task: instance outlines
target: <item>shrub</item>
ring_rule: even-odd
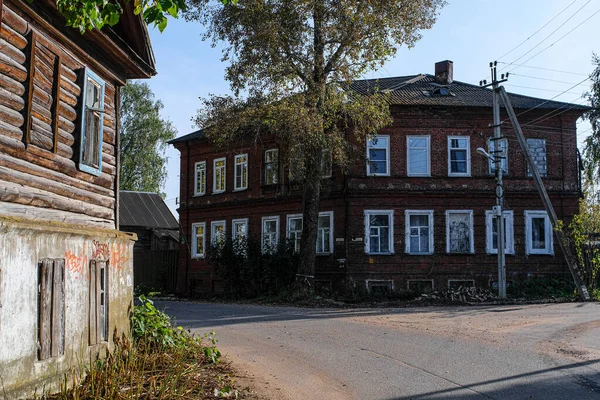
[[[521,281],[516,281],[507,288],[507,294],[514,297],[534,298],[555,297],[565,297],[570,298],[575,296],[575,292],[576,288],[571,278],[565,277],[546,277],[542,278],[534,278]]]

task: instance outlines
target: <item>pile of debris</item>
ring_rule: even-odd
[[[497,299],[497,296],[489,290],[483,288],[460,286],[458,288],[436,291],[421,295],[420,300],[425,300],[430,299],[445,302],[454,302],[469,303],[491,301]]]

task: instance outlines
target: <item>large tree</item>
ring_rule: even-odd
[[[420,31],[431,27],[445,1],[438,0],[241,0],[236,6],[209,0],[190,0],[184,16],[188,20],[201,22],[206,28],[205,39],[211,39],[214,45],[224,43],[223,60],[229,62],[225,75],[236,97],[228,96],[208,98],[197,115],[196,122],[216,145],[234,145],[241,140],[261,140],[270,137],[278,142],[287,160],[293,160],[294,177],[303,187],[304,223],[302,236],[298,286],[313,280],[315,268],[315,247],[321,186],[323,149],[328,149],[336,164],[343,166],[347,163],[352,145],[358,143],[364,149],[365,136],[372,135],[391,122],[385,95],[359,96],[349,90],[348,83],[381,66],[394,56],[399,45],[413,46],[421,36]]]
[[[176,131],[170,121],[161,118],[160,113],[163,107],[162,101],[156,99],[148,84],[134,81],[129,81],[127,85],[121,89],[120,128],[120,189],[153,192],[160,192],[166,179],[166,159],[164,153],[168,141],[176,136]]]
[[[588,196],[592,196],[594,202],[600,203],[600,189],[598,181],[600,176],[600,56],[593,54],[592,60],[595,67],[590,77],[592,81],[591,91],[587,93],[585,97],[589,100],[592,109],[584,115],[588,119],[591,124],[592,129],[591,133],[585,140],[583,155],[584,167],[584,177]]]

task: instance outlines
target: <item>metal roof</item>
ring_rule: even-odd
[[[179,229],[179,224],[159,194],[148,192],[126,191],[119,191],[119,226],[130,226],[163,229]]]
[[[486,107],[492,109],[492,90],[478,86],[454,80],[451,84],[443,85],[436,83],[435,76],[427,74],[353,81],[349,86],[351,90],[363,95],[373,94],[377,91],[390,94],[390,105],[405,106],[469,107]],[[512,93],[508,94],[514,109],[527,109],[534,108],[539,109],[572,110],[581,113],[591,109],[587,106],[561,102]],[[180,137],[167,142],[172,144],[204,138],[203,130],[201,129]],[[447,87],[449,93],[445,95],[435,94],[434,90]]]

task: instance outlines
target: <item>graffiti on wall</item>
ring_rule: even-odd
[[[65,266],[68,271],[75,275],[75,279],[82,277],[87,277],[90,259],[102,260],[109,261],[109,266],[120,271],[130,263],[129,246],[125,243],[105,243],[94,240],[89,247],[89,242],[84,242],[80,251],[74,250],[67,250],[65,253]],[[91,252],[88,253],[86,250],[91,248]]]

